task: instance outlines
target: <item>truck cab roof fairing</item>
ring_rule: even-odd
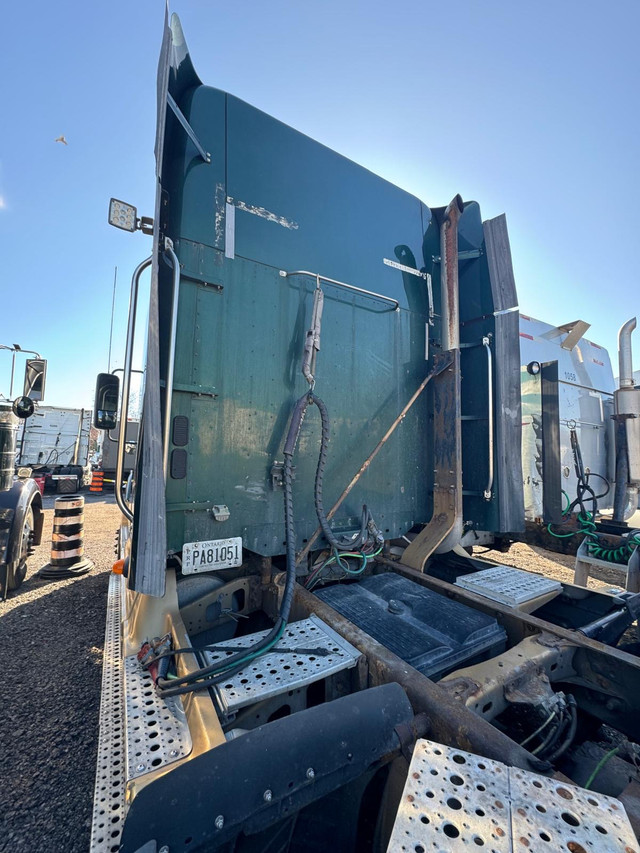
[[[181,80],[198,81],[190,61],[179,19],[174,14],[168,24],[168,9],[166,5],[162,42],[157,75],[157,118],[155,148],[156,166],[156,191],[148,331],[147,340],[147,358],[141,431],[142,439],[138,462],[138,481],[139,497],[135,509],[130,587],[139,592],[159,597],[165,593],[166,544],[166,510],[163,483],[163,458],[161,409],[158,286],[160,253],[164,250],[161,219],[162,181],[168,98],[170,89],[178,90]]]

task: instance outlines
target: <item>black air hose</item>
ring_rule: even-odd
[[[310,391],[306,393],[297,401],[291,419],[283,450],[285,459],[283,472],[286,554],[286,581],[278,619],[269,633],[253,646],[236,653],[222,661],[200,669],[180,678],[158,680],[159,695],[167,697],[207,688],[227,679],[243,669],[249,662],[275,645],[281,637],[289,617],[296,581],[296,546],[292,486],[292,462],[306,410],[310,404],[315,404],[320,412],[322,429],[321,434],[321,448],[316,472],[314,497],[317,516],[325,537],[334,548],[345,550],[361,549],[367,540],[369,529],[374,523],[367,506],[363,506],[360,534],[354,539],[339,538],[334,535],[324,512],[323,499],[323,478],[330,432],[329,415],[324,402]]]
[[[227,679],[243,669],[248,662],[268,650],[278,642],[288,621],[296,580],[296,549],[292,486],[292,461],[299,435],[301,425],[312,395],[306,394],[297,401],[292,415],[284,448],[285,459],[283,472],[285,521],[286,555],[286,581],[278,619],[269,633],[254,645],[210,666],[204,667],[185,676],[169,680],[158,679],[159,695],[169,697],[207,688]],[[223,666],[225,672],[219,672]]]
[[[367,541],[368,535],[368,526],[373,520],[371,514],[366,506],[363,506],[360,531],[356,539],[348,539],[344,537],[336,537],[331,528],[327,519],[323,503],[323,480],[330,434],[330,421],[326,406],[321,399],[311,393],[307,395],[309,402],[313,402],[319,408],[321,419],[321,444],[315,481],[314,494],[315,507],[318,520],[324,535],[331,546],[339,550],[347,550],[352,551],[361,549]]]

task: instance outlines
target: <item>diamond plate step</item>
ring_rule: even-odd
[[[559,593],[562,589],[561,583],[536,574],[505,566],[496,566],[475,573],[459,576],[454,583],[463,588],[490,599],[515,607],[545,595],[555,592]]]
[[[214,688],[220,711],[226,717],[249,705],[307,685],[356,665],[361,653],[316,616],[312,615],[307,619],[287,625],[282,638],[274,649],[249,664],[241,671]],[[216,644],[216,651],[207,650],[203,652],[207,665],[222,661],[230,652],[243,648],[248,648],[267,635],[269,631],[263,631]],[[278,652],[278,649],[325,649],[329,654],[318,655],[290,652]]]
[[[530,853],[554,853],[559,850],[579,853],[638,853],[638,844],[622,804],[618,800],[452,748],[426,740],[419,740],[416,744],[388,848],[387,853],[446,853],[453,851],[482,849],[496,853],[519,851]]]

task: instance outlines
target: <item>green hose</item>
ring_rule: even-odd
[[[615,747],[602,757],[589,777],[584,786],[585,789],[589,789],[598,774],[610,759],[619,752],[619,747]]]

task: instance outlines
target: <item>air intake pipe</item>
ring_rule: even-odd
[[[19,421],[13,412],[11,403],[3,401],[0,405],[0,491],[9,491],[13,485],[16,455],[17,433]]]

